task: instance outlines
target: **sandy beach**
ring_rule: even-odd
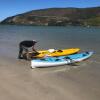
[[[31,61],[19,60],[17,59],[18,47],[18,42],[10,43],[2,43],[6,40],[0,40],[2,41],[0,49],[0,99],[3,100],[100,100],[100,58],[99,51],[93,55],[90,59],[87,60],[77,64],[77,66],[73,66],[67,65],[57,67],[47,68],[41,68],[31,69],[30,62]],[[84,48],[87,49],[87,48],[88,47]]]
[[[92,58],[80,63],[76,66],[70,66],[68,65],[50,68],[43,68],[31,69],[30,66],[30,62],[28,61],[19,60],[11,58],[0,57],[0,98],[3,100],[52,100],[50,99],[55,100],[99,100],[100,96],[100,63],[98,62],[94,62],[93,60],[95,56],[92,57]]]

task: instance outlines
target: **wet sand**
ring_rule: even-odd
[[[41,68],[31,69],[30,65],[30,61],[20,60],[18,60],[15,56],[15,58],[8,55],[7,56],[3,54],[1,54],[0,59],[0,96],[1,100],[99,100],[100,98],[100,62],[99,58],[95,58],[97,57],[96,54],[91,57],[91,58],[87,60],[77,64],[77,66],[71,66],[67,65],[63,66],[48,68]]]

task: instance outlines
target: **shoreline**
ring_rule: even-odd
[[[99,28],[100,26],[96,25],[85,25],[87,26],[83,25],[64,25],[66,26],[62,25],[63,26],[59,25],[34,25],[26,24],[28,25],[24,24],[2,24],[0,22],[1,27],[2,25],[7,26],[5,25],[17,26],[29,26],[40,27],[44,26],[42,27],[84,27],[88,28],[95,27]]]

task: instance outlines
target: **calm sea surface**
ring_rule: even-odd
[[[97,55],[100,54],[100,27],[88,27],[90,28],[84,27],[78,27],[80,26],[75,27],[71,26],[63,27],[57,27],[39,26],[25,26],[7,25],[0,25],[0,52],[3,54],[9,55],[10,54],[16,54],[17,56],[18,49],[18,45],[20,41],[25,40],[29,40],[34,39],[38,41],[37,46],[36,44],[36,49],[46,49],[53,48],[57,49],[72,48],[77,48],[75,47],[81,48],[82,51],[87,50],[91,50],[95,51]]]

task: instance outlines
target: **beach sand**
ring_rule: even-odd
[[[95,54],[89,59],[80,63],[77,64],[77,66],[72,66],[68,65],[56,67],[48,68],[41,68],[31,69],[30,62],[31,61],[19,60],[16,58],[17,52],[16,54],[12,53],[12,55],[10,54],[12,51],[8,53],[6,53],[3,49],[0,53],[0,99],[3,100],[100,100],[100,63],[99,56],[98,56]]]

